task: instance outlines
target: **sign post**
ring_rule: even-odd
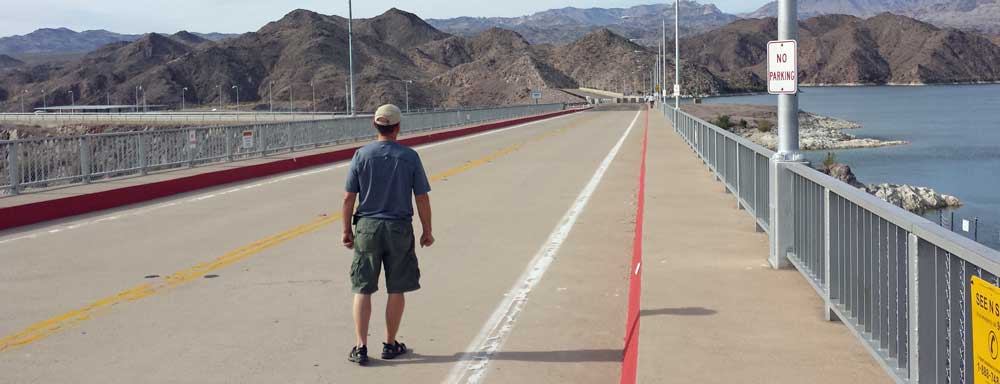
[[[540,91],[533,91],[531,94],[532,99],[533,99],[535,104],[538,104],[540,99],[542,98],[542,92]]]
[[[797,95],[798,82],[797,53],[798,15],[796,0],[778,0],[778,40],[768,43],[768,88],[770,93],[778,95],[778,140],[777,151],[769,163],[771,172],[769,198],[771,225],[769,264],[776,269],[784,268],[792,265],[787,255],[794,251],[795,231],[793,183],[794,177],[789,168],[794,164],[803,162],[803,157],[799,150],[799,124],[798,120],[799,106]]]

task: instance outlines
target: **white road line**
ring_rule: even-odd
[[[580,193],[577,198],[510,290],[505,294],[503,299],[459,361],[452,369],[444,382],[448,384],[470,384],[479,383],[485,377],[490,360],[501,348],[513,329],[519,315],[525,306],[531,292],[540,281],[554,260],[561,246],[570,233],[578,217],[584,210],[589,200],[599,185],[605,173],[615,158],[641,115],[640,111],[597,169],[593,176]]]
[[[130,210],[126,212],[113,214],[95,219],[84,220],[52,228],[43,229],[23,235],[0,240],[0,245],[21,240],[36,239],[45,234],[54,234],[103,222],[113,221],[123,218],[141,215],[169,207],[190,203],[203,201],[238,192],[249,190],[298,178],[327,172],[348,166],[350,162],[341,162],[336,165],[306,171],[302,171],[285,176],[270,179],[265,181],[216,192],[211,192],[181,200],[171,201],[147,207]],[[473,135],[455,138],[440,142],[413,147],[418,151],[422,151],[446,144],[451,144],[500,133],[566,117],[572,115],[563,115],[555,117],[521,124],[506,128],[484,132]]]

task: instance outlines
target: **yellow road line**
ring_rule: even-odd
[[[102,312],[109,310],[117,305],[142,299],[195,279],[234,263],[337,222],[343,217],[340,213],[317,219],[255,242],[251,244],[229,252],[211,261],[200,263],[190,268],[175,273],[165,278],[163,282],[155,284],[144,284],[94,302],[86,306],[43,321],[29,327],[20,332],[0,339],[0,352],[8,351],[31,343],[65,330]],[[514,152],[531,143],[540,141],[565,132],[571,127],[566,127],[536,136],[524,142],[505,148],[483,157],[430,177],[430,181],[438,181],[453,176]]]

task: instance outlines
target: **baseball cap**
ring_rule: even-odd
[[[396,106],[389,103],[378,108],[375,114],[374,121],[377,124],[383,126],[392,126],[400,123],[401,119],[401,110]]]

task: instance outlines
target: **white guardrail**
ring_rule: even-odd
[[[11,195],[60,186],[89,183],[105,179],[146,174],[155,171],[267,156],[274,154],[373,139],[374,131],[369,115],[299,122],[258,123],[241,125],[154,130],[61,137],[0,141],[0,195]],[[406,114],[401,128],[404,134],[536,115],[565,109],[565,104],[542,104],[492,108],[465,109]]]

